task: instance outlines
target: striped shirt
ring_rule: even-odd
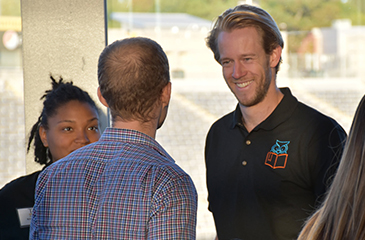
[[[142,133],[132,130],[112,128],[107,128],[98,142],[93,143],[79,149],[48,167],[41,173],[38,179],[30,231],[30,239],[178,239],[195,239],[196,227],[197,193],[191,178],[184,172],[154,139]]]

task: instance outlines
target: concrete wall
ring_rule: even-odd
[[[106,109],[99,104],[96,93],[97,85],[97,63],[99,55],[106,45],[105,14],[105,3],[101,0],[90,0],[86,1],[82,0],[21,0],[23,43],[24,90],[25,116],[25,127],[26,139],[28,139],[29,133],[32,126],[37,120],[42,108],[42,103],[39,99],[43,95],[45,90],[50,89],[51,86],[49,77],[50,73],[57,76],[61,75],[65,79],[73,81],[75,85],[79,86],[90,93],[94,100],[98,103],[104,114],[102,114],[102,131],[106,126],[107,122],[106,113]],[[28,154],[26,162],[26,172],[29,173],[41,168],[38,164],[34,163],[34,159],[33,154]]]

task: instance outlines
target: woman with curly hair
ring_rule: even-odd
[[[43,100],[43,108],[38,120],[33,126],[31,130],[28,142],[27,153],[31,148],[33,142],[35,162],[46,167],[77,149],[98,140],[100,136],[99,127],[99,120],[98,109],[88,93],[76,86],[71,82],[64,82],[61,76],[57,82],[51,75],[52,85],[52,89],[45,91],[45,94],[40,98]],[[0,191],[0,239],[29,239],[29,230],[30,218],[34,201],[35,186],[40,170],[33,173],[16,179],[5,185]]]

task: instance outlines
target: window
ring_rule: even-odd
[[[197,239],[213,239],[215,235],[213,219],[207,208],[207,194],[205,182],[204,148],[206,135],[212,123],[222,116],[234,110],[237,101],[224,82],[220,65],[214,60],[212,52],[206,47],[205,39],[212,25],[212,20],[226,9],[240,3],[257,4],[269,12],[277,22],[282,32],[285,43],[283,54],[283,61],[277,80],[279,86],[288,86],[299,100],[315,108],[338,121],[348,133],[356,107],[365,91],[365,23],[365,4],[360,0],[325,1],[321,0],[292,2],[283,0],[257,1],[216,0],[206,6],[206,1],[190,0],[107,0],[108,39],[109,43],[117,39],[135,36],[149,37],[160,43],[169,58],[173,91],[168,116],[163,127],[157,133],[157,139],[176,161],[192,178],[196,186],[199,196]],[[0,187],[15,178],[25,174],[25,144],[28,134],[24,132],[23,87],[20,17],[20,1],[3,0],[0,4],[0,164]]]

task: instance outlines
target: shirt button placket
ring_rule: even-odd
[[[250,140],[246,140],[246,142],[245,142],[248,147],[251,143],[251,141]],[[247,161],[245,159],[243,162],[242,160],[242,165],[245,166],[247,165]]]

